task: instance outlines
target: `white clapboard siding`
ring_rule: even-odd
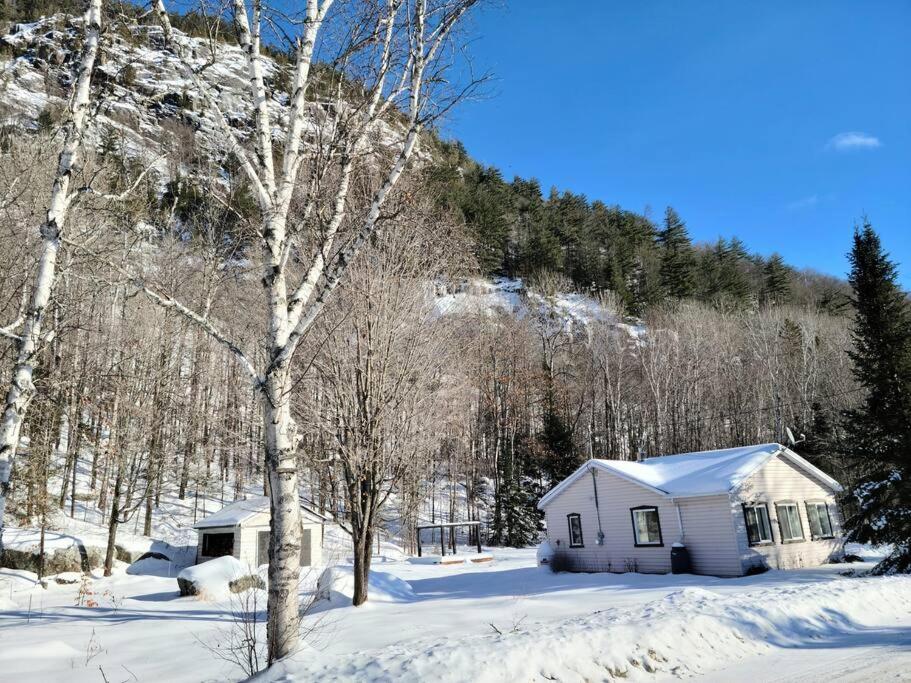
[[[842,543],[842,525],[833,490],[820,480],[778,455],[773,458],[745,480],[732,497],[732,515],[737,532],[738,548],[742,558],[744,569],[762,564],[772,568],[789,569],[823,564],[840,551]],[[768,505],[771,528],[774,544],[749,547],[742,503],[762,502]],[[805,541],[782,543],[775,502],[791,501],[797,503]],[[811,540],[806,508],[807,501],[825,501],[829,508],[835,539]]]
[[[619,572],[634,570],[645,573],[662,573],[670,571],[670,546],[678,537],[676,512],[670,501],[645,488],[599,469],[597,479],[600,506],[601,524],[605,536],[603,545],[597,545],[598,521],[595,508],[592,477],[588,474],[574,482],[549,503],[545,510],[549,540],[555,545],[557,550],[567,552],[572,559],[574,569],[585,571],[608,571]],[[659,509],[659,517],[664,545],[652,547],[635,547],[630,508],[643,505],[656,505]],[[581,516],[584,548],[570,548],[567,515],[578,512]]]
[[[684,541],[690,555],[694,573],[722,576],[739,576],[742,572],[742,564],[734,527],[729,514],[730,506],[730,498],[728,494],[680,499],[679,503],[685,536]]]

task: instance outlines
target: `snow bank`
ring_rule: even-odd
[[[317,595],[313,607],[317,610],[350,605],[354,594],[354,582],[353,567],[345,566],[332,566],[323,571],[317,583]],[[416,597],[410,584],[402,579],[388,573],[370,571],[369,577],[368,598],[369,602],[412,602]]]
[[[182,594],[196,595],[201,600],[221,600],[229,598],[232,591],[231,583],[250,577],[260,578],[255,569],[245,565],[232,556],[224,556],[184,569],[178,574],[177,579]]]
[[[764,653],[775,647],[824,646],[826,642],[841,642],[867,627],[902,618],[911,610],[911,577],[888,577],[856,579],[837,579],[807,586],[776,586],[727,596],[700,588],[686,588],[631,610],[610,609],[571,619],[543,624],[522,623],[519,627],[495,633],[478,624],[478,635],[458,638],[424,638],[404,645],[322,659],[282,662],[267,673],[265,680],[298,681],[316,680],[437,681],[499,681],[651,679],[656,672],[678,676],[697,675],[726,665],[735,660]]]

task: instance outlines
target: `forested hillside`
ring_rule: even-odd
[[[796,271],[775,255],[755,255],[735,237],[694,245],[683,218],[672,209],[651,217],[567,191],[544,191],[534,179],[507,179],[472,160],[459,143],[440,141],[429,125],[407,170],[375,216],[370,201],[407,128],[407,110],[395,107],[369,122],[370,152],[353,155],[361,165],[346,171],[345,157],[321,154],[349,133],[334,120],[350,101],[370,94],[337,66],[321,65],[307,98],[306,168],[288,210],[301,242],[283,255],[291,271],[308,283],[307,258],[348,263],[348,244],[365,244],[337,289],[325,292],[325,306],[290,362],[287,390],[294,427],[293,452],[304,495],[355,527],[386,525],[410,544],[415,524],[426,519],[482,519],[485,542],[522,545],[538,538],[538,496],[589,456],[623,458],[781,440],[786,426],[808,437],[799,449],[841,477],[839,416],[859,398],[847,351],[851,347],[845,283],[834,277]],[[247,176],[243,149],[258,146],[254,110],[244,98],[244,56],[232,37],[217,46],[198,82],[180,73],[180,58],[151,17],[129,18],[106,33],[92,88],[98,111],[89,122],[93,145],[75,176],[81,191],[71,210],[58,287],[47,309],[51,334],[36,355],[36,391],[22,433],[28,446],[14,463],[8,515],[24,523],[73,512],[75,500],[89,501],[106,520],[150,519],[162,492],[240,495],[247,484],[265,485],[264,414],[245,364],[270,368],[269,319],[262,309],[263,235],[256,187]],[[17,319],[37,261],[38,233],[54,178],[68,93],[79,54],[79,22],[60,15],[30,29],[11,25],[1,46],[9,68],[5,92],[32,92],[32,99],[0,97],[7,114],[0,175],[3,321]],[[524,312],[480,305],[440,315],[439,296],[490,289],[492,277],[519,278],[509,286]],[[285,131],[293,59],[275,48],[264,59],[269,109]],[[175,18],[172,29],[202,62],[213,42],[179,33],[193,21]],[[229,120],[225,134],[201,91],[215,89]],[[574,304],[599,311],[581,323],[566,312],[566,295],[575,292]],[[15,364],[14,346],[0,346],[4,377]],[[358,226],[370,217],[383,228],[362,236]],[[333,204],[345,173],[351,173],[350,191]],[[369,504],[350,485],[368,478]],[[89,486],[81,489],[75,472],[89,469]],[[243,142],[233,149],[220,137],[230,133]],[[844,218],[846,251],[852,218]]]
[[[543,190],[535,179],[504,179],[498,169],[474,163],[460,143],[440,143],[440,151],[429,174],[431,183],[441,191],[444,203],[456,210],[464,220],[474,243],[474,251],[482,273],[526,277],[542,271],[561,273],[578,288],[591,292],[614,291],[627,311],[636,316],[665,301],[688,299],[722,307],[743,309],[768,304],[812,305],[836,313],[846,304],[847,284],[843,279],[812,272],[800,272],[787,265],[779,254],[763,255],[752,253],[733,233],[710,244],[693,244],[684,219],[670,206],[658,216],[646,216],[610,203],[608,198],[588,198],[568,190]]]

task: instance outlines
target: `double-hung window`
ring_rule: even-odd
[[[773,542],[768,507],[765,503],[755,503],[743,505],[749,545],[758,545]]]
[[[806,508],[811,538],[818,539],[834,538],[833,527],[828,505],[824,502],[811,501],[806,503]]]
[[[580,514],[576,513],[572,513],[567,516],[569,531],[570,547],[584,547]]]
[[[794,502],[784,502],[776,504],[778,520],[783,543],[800,541],[804,540],[804,535],[800,518],[798,505]]]
[[[663,546],[658,508],[653,506],[642,506],[635,508],[631,508],[632,522],[636,546]]]

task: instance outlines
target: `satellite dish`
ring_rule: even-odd
[[[795,446],[807,440],[805,436],[802,432],[799,439],[795,439],[794,435],[791,429],[785,426],[786,433],[790,446]]]

